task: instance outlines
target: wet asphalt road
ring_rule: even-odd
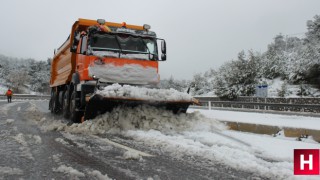
[[[136,142],[129,137],[124,137],[120,135],[107,135],[94,136],[82,134],[72,134],[56,131],[44,131],[35,123],[35,119],[45,118],[54,121],[63,117],[52,116],[49,112],[31,112],[27,110],[30,106],[32,102],[24,101],[12,103],[9,108],[6,102],[0,102],[0,179],[98,179],[107,174],[108,177],[114,179],[146,179],[150,178],[155,179],[224,179],[266,179],[263,177],[258,177],[251,173],[241,171],[201,158],[201,155],[192,157],[176,158],[162,152],[160,148],[151,147],[141,142]],[[153,155],[152,157],[144,157],[136,159],[128,159],[124,158],[125,149],[115,145],[105,142],[106,138],[116,143]],[[47,101],[43,101],[43,106],[46,106]],[[67,171],[72,168],[75,171]]]

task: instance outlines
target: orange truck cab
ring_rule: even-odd
[[[68,38],[55,53],[51,63],[51,77],[50,81],[51,93],[49,108],[52,113],[62,113],[65,118],[71,118],[75,123],[80,121],[87,103],[86,98],[93,94],[96,88],[114,83],[135,85],[152,86],[156,86],[160,80],[158,70],[158,61],[162,61],[166,60],[166,45],[165,40],[157,38],[155,33],[150,30],[150,26],[146,24],[142,26],[132,25],[124,23],[117,23],[107,22],[102,19],[95,20],[79,19],[73,25],[71,29],[71,33]],[[158,52],[158,42],[161,42],[161,56]]]

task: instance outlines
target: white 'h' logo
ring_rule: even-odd
[[[304,166],[305,164],[309,164],[309,170],[312,170],[313,168],[313,164],[312,161],[313,163],[312,158],[313,158],[312,154],[309,154],[309,160],[304,160],[304,156],[302,153],[300,156],[300,169],[303,170],[304,170]]]

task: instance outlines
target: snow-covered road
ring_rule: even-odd
[[[293,172],[293,149],[302,148],[306,149],[313,148],[320,148],[319,144],[308,138],[303,142],[290,138],[286,138],[280,135],[276,137],[231,131],[222,123],[212,118],[208,118],[199,112],[195,112],[179,115],[175,115],[163,110],[147,107],[140,107],[133,109],[116,109],[112,112],[101,116],[92,121],[87,121],[81,124],[73,124],[59,116],[52,116],[47,109],[48,101],[28,101],[8,104],[0,102],[0,179],[86,179],[221,179],[280,179],[311,178],[302,176],[294,177]]]

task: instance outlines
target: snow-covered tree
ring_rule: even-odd
[[[193,95],[203,95],[207,93],[211,90],[210,87],[208,80],[202,73],[198,73],[194,75],[192,80],[191,81],[190,85],[191,87],[191,91]]]
[[[288,85],[286,81],[281,85],[281,88],[277,90],[279,98],[280,97],[284,97],[289,94],[288,87]]]
[[[320,88],[320,16],[316,15],[313,20],[307,21],[307,29],[306,38],[290,37],[280,34],[276,35],[273,41],[269,44],[266,52],[258,53],[251,50],[246,55],[243,51],[238,54],[237,60],[225,63],[217,70],[210,70],[204,73],[204,75],[197,75],[193,81],[194,83],[196,78],[202,86],[198,85],[196,92],[201,93],[214,90],[215,94],[220,97],[230,98],[234,98],[238,96],[246,96],[254,94],[257,79],[273,79],[279,77],[287,83],[302,84],[300,83],[318,84]],[[279,95],[287,96],[286,87],[286,83],[279,92]],[[304,91],[300,94],[305,94]]]
[[[164,79],[160,81],[160,88],[164,89],[168,89],[172,88],[177,90],[181,92],[187,91],[186,90],[188,86],[188,82],[187,84],[186,80],[177,80],[172,77],[174,76],[172,76],[168,79]]]
[[[27,73],[26,69],[19,69],[21,70],[15,69],[8,75],[8,81],[11,85],[11,89],[12,88],[14,92],[19,93],[23,92],[21,91],[26,84],[26,81],[27,83],[29,79],[28,72]]]
[[[314,16],[314,20],[308,20],[307,22],[307,26],[308,32],[306,34],[307,38],[306,38],[309,43],[317,44],[319,47],[319,44],[318,44],[320,40],[320,17],[319,15],[315,15],[317,16]]]
[[[281,52],[286,50],[286,43],[283,35],[281,34],[277,35],[276,36],[274,39],[274,44],[271,44],[276,52]]]
[[[248,58],[242,50],[238,55],[238,59],[224,64],[219,69],[215,74],[215,77],[213,81],[214,88],[216,95],[222,98],[226,98],[231,99],[235,98],[239,96],[249,96],[255,94],[255,86],[256,86],[259,63],[260,59],[253,51],[249,51]]]
[[[31,77],[30,80],[31,88],[33,91],[40,92],[47,92],[49,88],[50,71],[50,67],[48,66],[47,62],[43,61],[32,61],[30,64],[29,76]]]
[[[269,45],[268,48],[268,49],[262,56],[262,61],[263,65],[262,69],[262,73],[264,77],[271,79],[279,77],[284,77],[285,75],[285,63],[287,59],[286,58],[284,54],[285,44],[285,42],[282,42],[283,40],[275,37],[275,42]],[[276,41],[280,41],[278,42],[276,42]]]
[[[287,48],[285,48],[287,52],[293,52],[297,49],[296,48],[301,46],[302,44],[302,40],[297,37],[288,37],[286,40],[286,45],[285,47]]]
[[[0,54],[0,82],[4,85],[13,88],[15,91],[15,93],[22,92],[23,87],[27,88],[27,86],[31,88],[31,90],[38,92],[48,92],[50,76],[50,65],[45,61],[36,61],[33,59],[27,58],[29,59],[21,59],[9,57]]]

